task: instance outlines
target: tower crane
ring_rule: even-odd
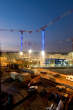
[[[30,34],[32,33],[32,30],[23,30],[11,29],[0,29],[0,31],[6,31],[13,32],[17,32],[21,33],[21,38],[20,36],[21,40],[21,45],[20,52],[23,52],[23,33],[26,32]]]
[[[61,15],[62,16],[58,16],[47,24],[43,26],[37,30],[36,31],[36,32],[40,32],[41,30],[42,34],[42,51],[44,54],[45,46],[45,34],[46,28],[55,23],[64,18],[64,17],[69,15],[73,13],[73,9],[69,10]],[[73,44],[73,39],[72,42]]]

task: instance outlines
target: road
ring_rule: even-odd
[[[68,86],[72,88],[73,88],[73,82],[66,79],[66,75],[64,74],[62,74],[58,72],[54,72],[50,70],[46,69],[38,68],[37,71],[38,73],[42,72],[46,72],[48,74],[41,74],[39,75],[43,78],[50,79],[55,79],[55,82],[59,83],[63,85],[66,85],[67,88]],[[60,77],[56,77],[53,75],[58,74],[60,75]]]

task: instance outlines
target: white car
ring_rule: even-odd
[[[67,75],[66,78],[68,80],[73,81],[73,75]]]
[[[38,86],[30,86],[29,88],[33,89],[31,88],[33,88],[37,90],[38,88]]]

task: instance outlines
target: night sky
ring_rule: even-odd
[[[32,30],[33,28],[33,32],[32,34],[24,33],[24,43],[23,48],[24,46],[24,51],[27,50],[29,49],[27,48],[31,48],[35,51],[41,50],[41,32],[36,32],[36,30],[45,25],[58,16],[59,16],[68,11],[69,10],[73,9],[73,0],[0,0],[0,29],[17,29]],[[45,50],[49,52],[67,52],[72,50],[72,42],[68,40],[69,38],[73,37],[73,12],[72,14],[65,17],[52,25],[51,25],[45,30],[47,31],[45,34],[46,37],[45,42]],[[20,33],[16,32],[0,32],[0,45],[3,51],[4,50],[13,51],[20,50]]]

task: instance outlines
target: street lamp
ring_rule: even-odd
[[[45,51],[43,49],[41,52],[41,56],[44,57],[45,57]]]
[[[30,55],[32,52],[32,50],[30,48],[28,52]]]
[[[21,52],[20,50],[19,55],[22,56],[23,54],[22,50]]]

